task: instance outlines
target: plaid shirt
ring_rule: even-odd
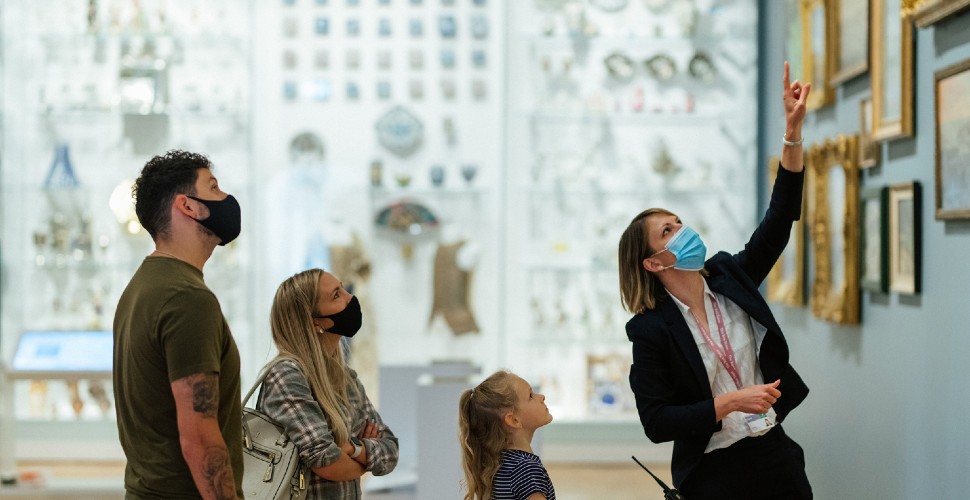
[[[281,361],[268,373],[263,383],[261,393],[261,407],[263,412],[283,426],[288,436],[297,446],[303,464],[308,467],[308,500],[362,499],[360,479],[338,482],[331,481],[314,474],[311,470],[333,464],[343,452],[335,442],[322,408],[313,397],[308,381],[293,361]],[[397,438],[383,422],[368,398],[354,370],[348,368],[350,379],[347,389],[347,394],[352,411],[351,434],[357,436],[369,420],[374,421],[381,433],[382,438],[362,439],[367,459],[366,470],[378,476],[390,473],[396,466],[399,454]]]

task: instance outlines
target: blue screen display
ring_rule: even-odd
[[[111,331],[25,331],[20,336],[12,364],[13,371],[112,371],[113,336]]]

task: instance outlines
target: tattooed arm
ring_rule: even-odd
[[[177,411],[177,417],[181,448],[199,492],[204,499],[233,500],[237,498],[233,473],[231,467],[227,446],[221,434],[217,418],[219,390],[218,375],[214,373],[199,373],[176,380],[171,385]]]

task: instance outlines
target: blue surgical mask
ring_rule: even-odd
[[[706,258],[706,247],[698,233],[689,227],[685,225],[665,244],[665,249],[658,252],[653,255],[654,256],[665,251],[670,251],[674,256],[676,260],[674,266],[667,266],[676,269],[690,271],[699,271],[703,269]]]

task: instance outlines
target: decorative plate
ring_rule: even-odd
[[[376,127],[379,143],[389,151],[402,158],[411,155],[420,148],[423,138],[423,125],[416,116],[401,106],[396,106],[386,113],[376,122]]]

